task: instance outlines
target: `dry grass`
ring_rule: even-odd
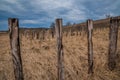
[[[87,73],[88,68],[87,45],[87,36],[82,34],[83,35],[73,36],[63,37],[64,52],[65,70],[65,80],[120,80],[120,29],[119,31],[118,46],[116,62],[117,60],[117,67],[115,70],[111,71],[108,70],[107,64],[108,46],[109,42],[109,38],[108,33],[109,33],[109,29],[105,29],[100,31],[101,30],[94,31],[93,35],[94,53],[94,76],[93,74],[91,78]],[[37,40],[29,40],[22,36],[21,41],[21,53],[23,64],[24,76],[25,80],[57,80],[57,62],[56,43],[56,39],[48,39],[43,41]],[[10,51],[9,43],[9,39],[8,35],[0,35],[0,80],[14,80],[13,68],[12,67],[12,61]]]

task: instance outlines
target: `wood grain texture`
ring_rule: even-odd
[[[57,43],[57,47],[58,61],[58,80],[64,80],[64,63],[63,65],[64,59],[63,47],[62,42],[62,19],[56,19],[56,23],[55,27],[56,31]]]
[[[118,33],[119,21],[120,21],[117,17],[115,18],[111,18],[110,21],[110,25],[109,30],[110,28],[109,37],[109,47],[108,60],[108,65],[110,70],[113,70],[116,66],[116,59],[115,61],[116,56],[117,44]]]
[[[14,18],[9,18],[8,21],[9,27],[9,31],[10,41],[11,51],[13,63],[14,70],[15,80],[24,80],[23,77],[22,63],[20,52],[20,48],[19,37],[19,28],[18,19]]]
[[[93,44],[92,39],[93,25],[93,21],[91,20],[87,20],[87,24],[88,34],[87,33],[88,37],[88,73],[91,73],[92,75],[93,71]]]

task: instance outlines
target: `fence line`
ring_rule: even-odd
[[[63,27],[63,32],[66,32],[66,38],[67,36],[74,36],[74,35],[78,35],[73,32],[76,32],[77,31],[80,32],[80,35],[83,35],[84,36],[85,34],[87,34],[87,25],[85,23],[78,25],[77,26],[75,25],[75,26],[71,26],[72,27],[66,28],[66,27]],[[96,23],[96,21],[95,22],[93,22],[94,30],[99,30],[99,31],[102,31],[104,28],[108,28],[109,27],[109,21],[108,20],[104,22],[102,22],[100,23],[100,22],[98,22]],[[53,37],[52,38],[54,38],[54,35],[55,35],[55,29],[54,28],[50,28],[50,29],[44,30],[45,29],[41,30],[41,32],[38,35],[41,35],[42,33],[43,39],[41,38],[41,40],[44,40],[44,39],[47,36],[43,34],[43,30],[45,34],[48,31],[50,32],[50,34],[47,34]],[[34,29],[33,30],[31,29],[31,30],[26,30],[22,32],[25,33],[27,32],[27,33],[31,33],[35,31],[35,35],[38,31],[36,31]],[[33,37],[36,37],[31,35],[30,36],[28,36],[28,38],[32,36]],[[68,33],[71,33],[69,35],[67,35]],[[36,38],[32,38],[32,39],[36,39]],[[27,34],[25,35],[26,36]],[[40,38],[37,38],[40,39]],[[39,36],[40,37],[40,36]]]
[[[22,62],[20,52],[19,34],[19,24],[18,19],[14,18],[9,18],[8,20],[10,36],[10,40],[11,52],[13,61],[14,69],[15,79],[18,80],[23,80],[23,75]],[[111,71],[112,70],[114,69],[116,64],[115,59],[117,47],[117,43],[118,31],[119,22],[120,20],[117,18],[111,18],[110,20],[110,24],[109,29],[110,27],[109,41],[109,45],[108,62],[108,67]],[[63,32],[62,25],[62,19],[56,19],[55,30],[56,35],[57,39],[57,46],[58,62],[58,80],[64,80],[64,58],[63,47],[62,40],[63,34],[62,30]],[[81,27],[82,30],[85,34],[87,31],[88,38],[88,73],[93,74],[93,44],[92,39],[93,25],[93,21],[91,20],[87,20],[87,26],[84,28]],[[37,32],[32,33],[32,31],[23,33],[27,38],[28,35],[32,35],[32,39],[34,38],[39,39],[39,36],[41,36],[41,39],[44,40],[45,38],[45,32],[46,30],[41,31],[41,33]],[[75,30],[72,30],[70,29],[69,33],[68,30],[66,34],[67,36],[68,34],[72,36],[73,35]],[[54,37],[52,35],[53,35],[55,34],[52,34],[51,37],[52,38]],[[75,33],[78,34],[78,33],[79,32]],[[87,27],[87,30],[86,29]],[[71,31],[71,34],[70,32]],[[80,33],[81,35],[81,32]],[[40,34],[42,35],[39,35]]]

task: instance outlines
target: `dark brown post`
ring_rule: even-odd
[[[58,80],[64,80],[64,64],[63,66],[64,58],[63,50],[62,39],[62,19],[56,19],[56,23],[55,27],[56,31],[57,43],[57,47],[58,61]]]
[[[108,65],[110,70],[113,70],[116,66],[115,56],[116,56],[117,45],[118,31],[119,24],[119,20],[116,16],[115,18],[111,18],[110,21],[110,28],[109,26],[110,31],[109,35],[109,39],[110,43],[109,41],[109,47],[108,60]]]
[[[42,40],[46,39],[45,38],[45,31],[43,29],[42,34]]]
[[[91,74],[93,73],[93,44],[92,39],[93,25],[93,21],[91,20],[87,20],[87,25],[88,35],[87,33],[88,37],[88,73]]]
[[[13,63],[14,68],[15,80],[24,80],[23,77],[22,61],[21,59],[20,50],[19,36],[19,26],[18,19],[14,18],[10,18],[8,19],[9,31],[10,41],[11,51]]]

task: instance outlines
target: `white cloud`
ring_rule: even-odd
[[[33,7],[37,10],[42,9],[47,11],[52,10],[54,10],[60,8],[69,8],[72,4],[72,0],[66,0],[68,1],[62,0],[35,0],[30,2]]]
[[[85,17],[86,14],[84,10],[85,10],[85,8],[80,2],[80,4],[78,7],[75,3],[75,1],[71,0],[40,0],[42,1],[38,0],[34,0],[34,1],[35,2],[31,1],[31,6],[33,6],[34,12],[39,13],[42,11],[46,12],[48,17],[53,18],[51,19],[55,19],[59,17],[62,18],[66,18],[66,20],[70,20],[70,19],[74,21],[79,20],[86,19],[86,15]],[[64,13],[59,13],[62,11],[66,12]]]
[[[118,14],[120,10],[119,10],[115,12],[114,10],[119,9],[119,3],[120,1],[118,0],[114,1],[114,0],[107,1],[109,0],[91,0],[25,0],[0,0],[0,11],[2,12],[6,11],[9,16],[9,13],[12,18],[11,14],[12,15],[14,15],[20,19],[20,23],[25,24],[42,24],[49,23],[49,24],[54,21],[55,21],[56,18],[64,18],[62,19],[66,21],[76,22],[80,22],[86,20],[87,18],[96,19],[100,19],[105,17],[105,14],[109,13],[113,15],[116,15],[116,13]],[[3,12],[2,14],[4,14]]]
[[[21,23],[24,24],[36,24],[40,23],[39,20],[21,20]]]
[[[83,11],[78,9],[74,9],[70,11],[64,16],[63,17],[67,18],[69,20],[76,20],[74,21],[82,20],[86,19],[86,13]]]
[[[0,5],[0,10],[9,12],[10,13],[15,14],[16,13],[15,10],[14,10],[9,6],[7,6],[3,4]]]
[[[22,15],[20,14],[24,11],[26,11],[26,10],[23,5],[24,4],[22,4],[17,0],[3,0],[5,1],[2,0],[0,4],[0,10],[4,11],[8,11],[6,12],[17,15]]]
[[[16,4],[17,2],[17,0],[4,0],[4,1],[12,4]]]

